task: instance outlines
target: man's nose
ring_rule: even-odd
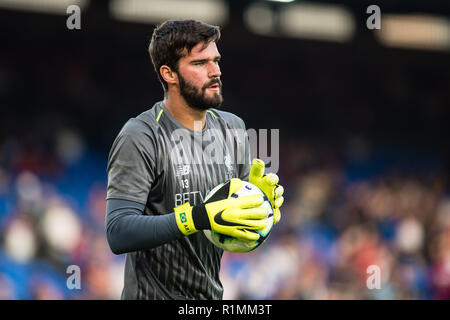
[[[207,75],[211,78],[213,78],[220,77],[221,75],[220,67],[219,67],[218,63],[214,62],[213,61],[209,69],[209,74]]]

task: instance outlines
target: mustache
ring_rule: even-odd
[[[204,90],[209,87],[217,83],[219,86],[219,88],[222,88],[222,83],[220,79],[221,78],[215,78],[213,79],[204,85],[202,89]]]

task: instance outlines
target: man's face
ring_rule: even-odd
[[[209,108],[216,108],[220,107],[223,101],[222,92],[222,84],[220,78],[221,74],[219,66],[220,55],[215,42],[210,42],[207,47],[202,50],[203,43],[199,43],[192,49],[190,53],[179,60],[178,72],[180,93],[189,105],[194,109],[205,110]]]

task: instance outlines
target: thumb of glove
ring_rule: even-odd
[[[259,178],[263,177],[265,169],[265,162],[260,159],[255,159],[257,158],[253,159],[251,169],[250,167],[249,178],[251,179],[255,178]]]

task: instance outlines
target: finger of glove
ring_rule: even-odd
[[[267,207],[258,207],[256,208],[242,209],[232,210],[228,210],[228,211],[224,213],[224,219],[228,220],[229,221],[235,221],[239,223],[240,223],[245,220],[246,221],[259,221],[259,220],[268,218],[270,211]]]
[[[240,226],[239,226],[235,229],[241,229],[243,228],[251,230],[263,230],[267,225],[267,221],[265,220],[243,220],[239,221]]]
[[[274,204],[275,208],[280,208],[284,201],[284,197],[281,196],[281,197],[275,199],[275,200]]]
[[[263,196],[258,194],[254,195],[252,195],[240,197],[239,198],[231,199],[234,203],[233,203],[235,207],[242,208],[250,208],[259,207],[263,204],[264,200]]]
[[[284,194],[284,190],[283,186],[279,185],[277,185],[275,189],[275,198],[279,198],[280,197]]]
[[[242,229],[244,230],[236,229],[233,233],[233,235],[232,236],[241,240],[253,241],[257,241],[260,237],[260,235],[254,232],[248,230]]]
[[[252,162],[252,167],[251,165],[249,176],[251,180],[260,178],[264,175],[265,168],[265,164],[262,160],[254,158]],[[251,183],[253,182],[251,181],[250,181]]]
[[[279,181],[279,176],[273,173],[269,173],[263,178],[266,184],[275,186]]]
[[[229,197],[234,193],[238,191],[242,186],[242,180],[238,178],[234,178],[230,179],[230,187],[228,197]]]
[[[281,215],[280,208],[279,210],[278,208],[274,210],[274,224],[276,224],[280,221]]]

